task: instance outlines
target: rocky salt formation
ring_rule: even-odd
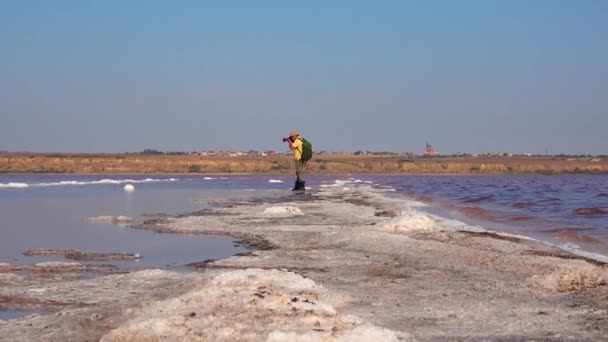
[[[363,322],[355,318],[338,313],[334,305],[345,301],[336,295],[332,295],[313,281],[290,271],[250,269],[222,273],[214,278],[203,288],[175,298],[149,304],[140,309],[130,310],[126,313],[133,318],[118,328],[103,336],[100,341],[146,341],[150,340],[181,341],[232,341],[236,340],[257,341],[322,341],[326,340],[363,341],[395,341],[409,337],[405,334],[401,334]]]
[[[0,340],[5,341],[96,341],[113,328],[118,327],[129,319],[127,309],[146,303],[158,301],[170,297],[177,296],[197,288],[206,281],[206,276],[196,272],[180,273],[161,270],[146,270],[125,274],[116,274],[86,279],[77,279],[67,278],[60,274],[51,275],[37,273],[30,276],[6,277],[10,274],[0,274],[0,303],[3,310],[11,309],[30,310],[39,313],[19,319],[7,321],[0,321]]]
[[[584,290],[598,287],[605,286],[608,280],[608,269],[583,264],[576,268],[570,267],[559,267],[551,273],[540,275],[535,275],[530,278],[530,285],[534,288],[548,292],[567,292]]]
[[[53,308],[54,312],[0,323],[0,336],[17,341],[43,340],[164,341],[260,341],[317,341],[452,340],[603,340],[608,334],[608,306],[607,267],[604,262],[577,255],[521,237],[490,232],[416,211],[395,200],[383,196],[384,190],[344,182],[303,195],[249,202],[227,203],[225,207],[177,217],[149,220],[135,228],[170,233],[230,235],[249,243],[254,249],[251,253],[222,260],[197,263],[192,270],[178,273],[159,270],[101,276],[94,279],[66,279],[60,274],[50,280],[38,273],[24,275],[8,270],[0,274],[1,298],[13,308],[27,307],[27,303]]]

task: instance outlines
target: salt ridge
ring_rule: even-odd
[[[598,253],[583,250],[577,245],[572,243],[558,244],[524,235],[492,230],[484,227],[463,222],[458,220],[436,215],[420,210],[414,209],[417,207],[425,207],[429,204],[406,198],[398,199],[390,198],[400,203],[403,208],[401,215],[396,217],[383,227],[384,230],[398,233],[402,233],[416,231],[429,231],[438,230],[453,231],[486,232],[493,233],[498,235],[533,241],[565,250],[576,255],[608,263],[608,256]],[[390,192],[397,191],[393,187],[376,184],[372,186],[361,186],[361,181],[353,178],[347,180],[337,180],[332,184],[325,184],[320,186],[324,188],[333,188],[342,187],[344,191],[356,188],[360,190],[365,190],[369,189],[371,195],[386,197],[382,192]]]

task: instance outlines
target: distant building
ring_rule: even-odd
[[[439,154],[435,148],[430,144],[427,141],[424,153],[424,156],[436,156]]]

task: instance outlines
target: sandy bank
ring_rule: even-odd
[[[236,204],[191,216],[150,220],[137,228],[171,233],[221,233],[252,241],[263,248],[247,255],[199,263],[192,270],[179,273],[159,270],[102,276],[94,279],[45,281],[38,277],[26,277],[8,271],[0,274],[0,305],[18,307],[18,300],[33,299],[62,301],[71,300],[72,306],[61,306],[58,314],[38,315],[19,320],[0,322],[0,335],[14,340],[59,339],[64,340],[101,339],[106,341],[157,340],[356,340],[367,341],[390,340],[498,340],[600,340],[608,335],[608,269],[605,264],[581,257],[529,240],[480,231],[409,209],[399,202],[385,197],[379,189],[357,189],[347,183],[338,187],[328,188],[298,196]]]
[[[282,174],[292,174],[293,163],[291,155],[261,157],[197,156],[129,154],[46,154],[24,153],[0,153],[0,173],[58,173],[103,174]],[[318,174],[555,174],[608,173],[608,160],[604,158],[581,158],[577,159],[530,157],[512,157],[490,156],[450,158],[446,157],[436,158],[413,157],[402,155],[386,155],[382,156],[339,154],[331,155],[317,154],[307,166],[307,172]]]

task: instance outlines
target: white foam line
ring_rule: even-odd
[[[26,183],[16,183],[10,182],[12,183],[0,183],[0,188],[26,188],[30,186]]]
[[[0,188],[18,188],[41,187],[66,186],[87,185],[113,184],[136,183],[164,182],[171,182],[179,180],[174,178],[164,179],[155,179],[147,178],[138,180],[132,179],[121,179],[117,180],[111,179],[103,179],[95,181],[78,181],[74,180],[55,182],[27,184],[29,183],[0,183]]]
[[[320,186],[326,188],[337,187],[343,187],[349,185],[353,185],[353,186],[358,183],[359,183],[363,182],[359,180],[343,180],[337,179],[339,180],[334,180],[334,182],[330,184],[324,184]]]
[[[438,223],[440,229],[448,231],[486,232],[507,237],[512,237],[524,240],[532,241],[546,245],[556,247],[574,254],[580,256],[608,263],[608,255],[581,250],[576,244],[558,244],[524,235],[509,233],[490,229],[477,225],[473,225],[454,219],[443,217],[415,209],[411,204],[415,201],[404,199],[397,199],[407,210],[417,214],[425,215]],[[382,194],[382,189],[363,189],[359,188],[360,191],[365,191],[385,199],[396,200],[393,198],[389,198]],[[396,222],[400,225],[407,226],[407,217],[401,217],[402,222]]]

